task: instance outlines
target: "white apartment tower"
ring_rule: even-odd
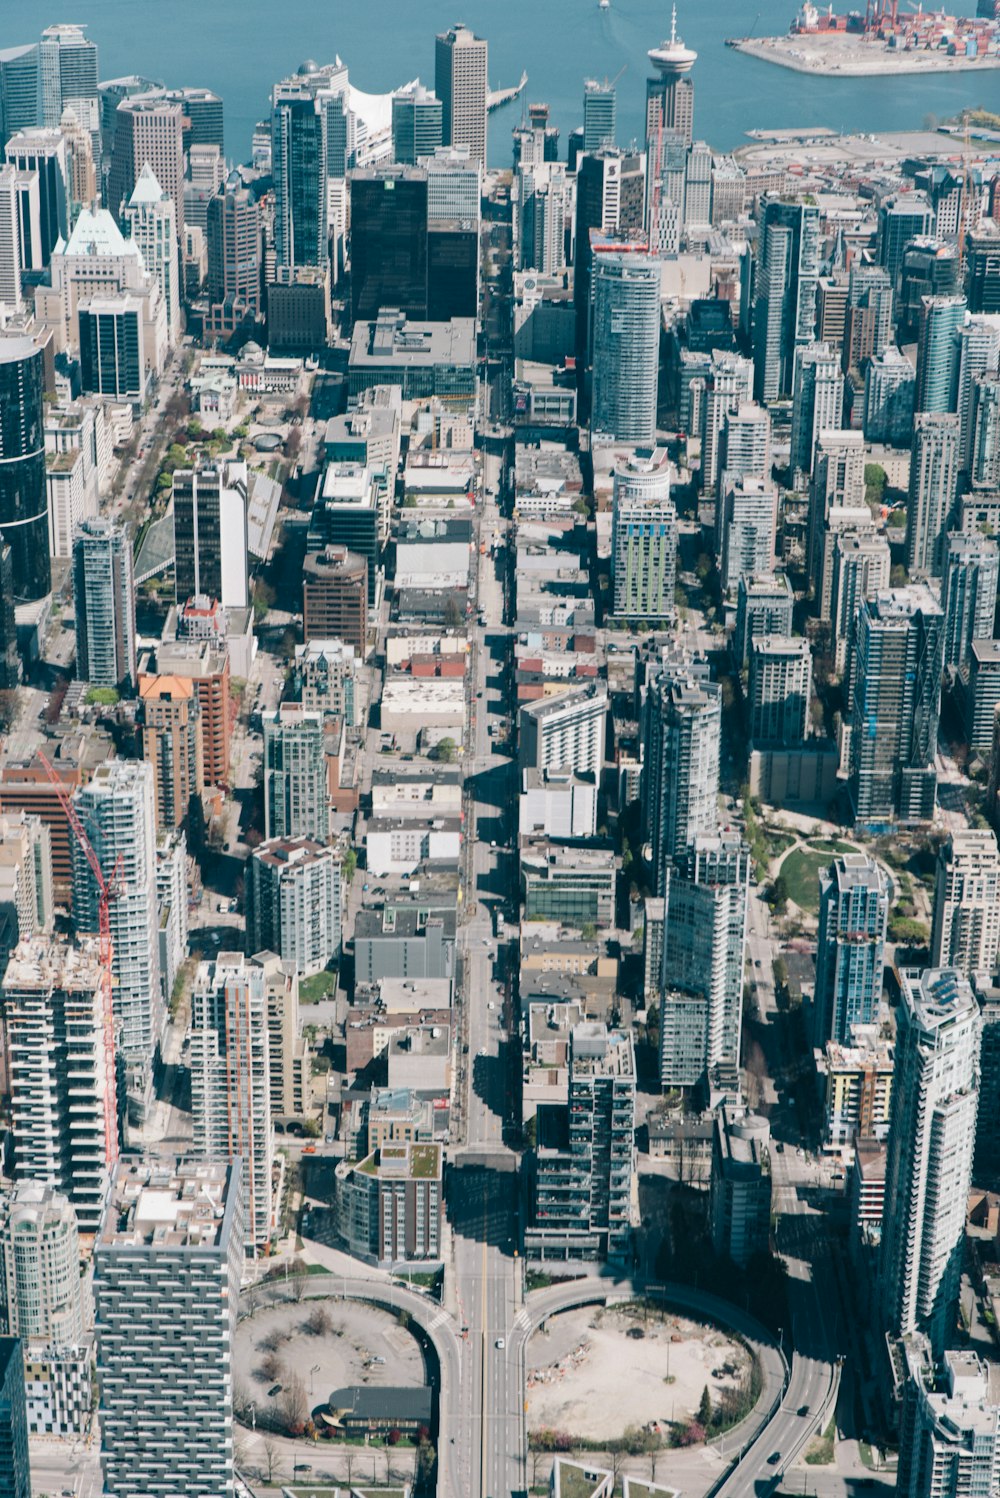
[[[274,1151],[270,1104],[268,1015],[264,970],[238,953],[221,952],[215,962],[200,963],[191,998],[191,1088],[195,1153],[207,1157],[243,1161],[247,1245],[260,1252],[266,1250],[274,1230],[272,1180]]]
[[[99,765],[90,782],[74,793],[74,804],[107,881],[116,882],[116,893],[108,908],[113,946],[114,1004],[119,1053],[125,1068],[130,1111],[136,1120],[143,1118],[152,1080],[152,1069],[165,1017],[160,982],[156,876],[156,819],[153,766],[143,761],[112,760]],[[83,850],[72,839],[73,914],[76,931],[99,931],[98,889]]]
[[[613,609],[616,617],[642,619],[672,619],[676,612],[674,598],[676,571],[677,537],[676,510],[670,498],[670,466],[665,449],[640,450],[616,464],[613,482],[612,548],[613,584]]]
[[[975,972],[995,973],[1000,952],[1000,852],[994,830],[966,828],[955,832],[938,851],[931,949],[931,962],[934,967],[954,967],[967,976]]]
[[[241,1163],[183,1160],[174,1164],[119,1161],[93,1256],[103,1489],[108,1498],[225,1498],[234,1493],[233,1348],[244,1259],[244,1217]]]
[[[29,1343],[50,1347],[67,1347],[81,1344],[87,1329],[86,1282],[80,1273],[80,1249],[77,1216],[67,1196],[36,1179],[21,1180],[9,1195],[0,1196],[0,1319],[5,1321],[7,1333]]]
[[[608,702],[605,687],[589,684],[521,707],[519,722],[519,750],[520,770],[534,769],[542,771],[569,767],[577,776],[599,776],[604,760],[605,730]]]
[[[897,1032],[880,1260],[880,1283],[883,1323],[890,1333],[903,1336],[916,1331],[925,1333],[938,1355],[953,1334],[958,1301],[968,1193],[971,1180],[979,1086],[981,1019],[978,1005],[967,980],[955,968],[901,971],[901,999],[897,1012]]]
[[[65,1194],[75,1209],[81,1230],[92,1234],[98,1226],[108,1183],[105,1113],[106,1090],[115,1084],[107,1075],[104,1038],[103,985],[97,942],[87,939],[78,946],[36,938],[18,945],[12,954],[2,983],[3,1028],[8,1070],[15,1170],[19,1179],[32,1179]]]
[[[665,893],[670,861],[683,856],[695,835],[714,833],[717,823],[721,713],[721,697],[718,685],[682,672],[664,671],[648,686],[644,737],[643,794],[652,849],[652,864],[657,895]]]

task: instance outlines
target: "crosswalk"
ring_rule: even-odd
[[[450,1320],[450,1313],[446,1310],[441,1310],[429,1323],[429,1330],[433,1331]]]
[[[514,1329],[527,1332],[531,1328],[532,1324],[530,1315],[526,1308],[522,1308],[515,1320],[513,1325]]]

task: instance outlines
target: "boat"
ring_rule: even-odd
[[[598,0],[598,7],[602,10],[606,10],[610,8],[610,0]]]

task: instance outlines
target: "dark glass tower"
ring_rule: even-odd
[[[351,181],[351,300],[352,320],[375,321],[381,308],[397,308],[413,321],[427,318],[427,173],[420,168],[393,166],[356,172]]]
[[[37,600],[51,592],[46,476],[43,429],[43,354],[29,338],[0,339],[0,535],[11,548],[16,602]]]

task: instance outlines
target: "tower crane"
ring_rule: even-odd
[[[40,752],[39,757],[68,821],[72,834],[87,860],[98,889],[99,934],[99,958],[101,974],[101,1002],[105,1067],[104,1113],[106,1163],[110,1170],[118,1158],[119,1152],[115,1031],[112,970],[113,948],[110,926],[110,904],[120,893],[123,870],[120,854],[109,881],[106,877],[77,811],[63,784],[46,755]]]

